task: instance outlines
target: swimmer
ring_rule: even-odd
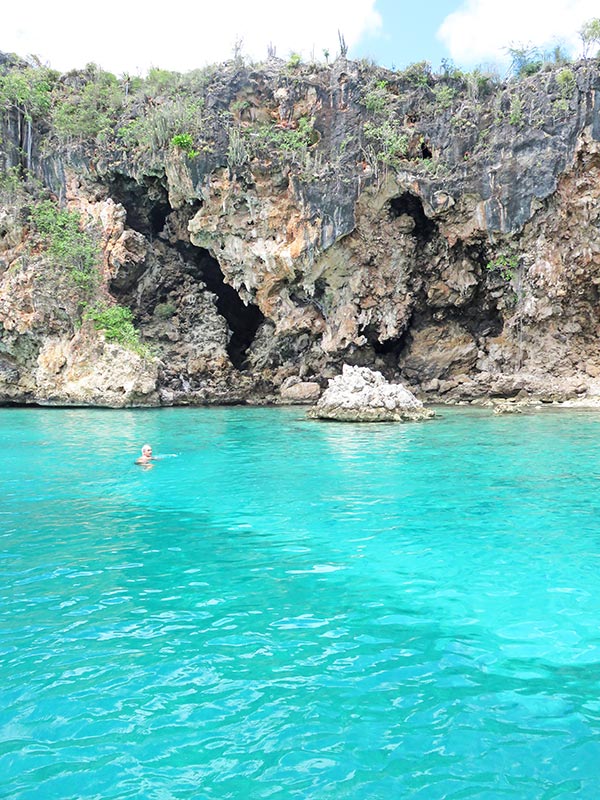
[[[134,462],[138,465],[149,467],[153,466],[152,462],[155,460],[152,455],[152,448],[149,444],[145,444],[141,449],[141,456]]]

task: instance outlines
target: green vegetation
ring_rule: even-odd
[[[470,93],[475,98],[483,98],[488,96],[493,92],[495,87],[501,83],[500,79],[498,75],[492,71],[490,72],[483,72],[476,68],[472,72],[467,74],[466,78]]]
[[[543,70],[550,69],[554,67],[568,64],[570,60],[568,55],[561,45],[557,44],[549,50],[543,50],[535,47],[515,46],[508,48],[508,52],[511,57],[511,72],[513,76],[518,79],[526,78]]]
[[[229,131],[229,139],[227,155],[227,161],[229,169],[234,173],[241,167],[242,167],[249,161],[249,155],[243,135],[238,127],[232,127]]]
[[[133,151],[135,155],[157,157],[168,145],[184,150],[191,159],[201,152],[209,150],[211,146],[205,141],[204,113],[204,98],[183,96],[173,99],[167,99],[159,104],[146,105],[143,114],[135,117],[120,127],[117,132],[118,141],[128,149]],[[189,149],[185,142],[189,141]]]
[[[519,127],[523,124],[523,105],[522,100],[517,96],[515,95],[511,97],[511,101],[509,117],[509,123],[514,126]]]
[[[559,114],[566,114],[569,109],[569,102],[576,88],[576,78],[574,73],[570,68],[565,67],[556,74],[556,81],[559,92],[559,98],[555,100],[552,105],[555,112]]]
[[[7,110],[15,109],[23,115],[26,119],[30,120],[46,116],[50,110],[53,87],[59,74],[45,67],[28,67],[23,69],[14,68],[4,74],[0,74],[0,108]]]
[[[0,171],[0,200],[8,204],[14,205],[19,198],[25,199],[25,189],[23,181],[21,178],[21,171],[19,167],[13,167],[4,171]]]
[[[401,77],[411,84],[418,86],[425,87],[429,85],[432,75],[431,64],[426,61],[421,61],[408,66],[403,72],[399,73]]]
[[[399,123],[389,119],[378,125],[366,121],[363,127],[363,133],[366,139],[375,149],[378,157],[381,162],[392,167],[398,167],[400,160],[404,159],[408,153],[409,137],[403,130]]]
[[[579,32],[583,47],[583,57],[587,58],[591,49],[595,45],[596,47],[600,46],[600,18],[593,18],[586,22],[582,27]]]
[[[160,319],[165,320],[172,318],[176,314],[177,308],[172,302],[166,302],[157,304],[154,310],[154,315]]]
[[[367,110],[374,114],[382,114],[389,106],[391,98],[387,89],[388,83],[384,80],[378,80],[368,89],[364,96],[364,105]]]
[[[173,136],[188,132],[197,138],[201,128],[204,99],[199,96],[209,84],[214,74],[214,67],[183,74],[153,68],[144,80],[129,75],[119,79],[91,63],[84,70],[67,73],[59,81],[59,73],[42,66],[23,66],[17,65],[0,70],[0,110],[16,111],[29,121],[48,118],[53,132],[61,144],[88,144],[111,140],[114,134],[114,122],[131,108],[135,109],[129,119],[125,118],[117,132],[120,143],[135,149],[148,149],[153,152],[168,145]],[[160,102],[148,101],[148,98],[160,98]]]
[[[183,95],[188,96],[202,94],[210,84],[217,71],[217,67],[213,65],[185,73],[154,68],[150,69],[147,76],[143,80],[137,79],[133,87],[134,91],[147,97],[168,99],[175,100]]]
[[[175,98],[182,89],[183,77],[181,73],[173,71],[151,68],[146,78],[143,82],[143,89],[150,97],[158,97],[156,96]]]
[[[300,54],[295,52],[291,52],[288,62],[288,67],[294,69],[300,66],[302,60]]]
[[[519,266],[519,259],[518,255],[514,254],[500,253],[493,260],[487,263],[486,267],[487,271],[499,273],[505,281],[510,282]]]
[[[93,234],[84,228],[79,212],[61,209],[49,199],[31,206],[30,220],[35,227],[39,238],[52,264],[66,271],[77,286],[87,292],[91,291],[97,284],[99,277],[97,267],[100,257],[99,246]]]
[[[453,87],[443,84],[439,84],[434,87],[434,93],[437,105],[444,109],[451,107],[458,91]]]
[[[84,318],[92,321],[96,330],[103,331],[107,341],[119,344],[146,358],[151,357],[151,353],[147,345],[141,342],[139,334],[133,323],[133,315],[129,308],[118,305],[108,306],[104,303],[93,307],[88,307],[84,314]]]
[[[442,78],[449,79],[455,81],[462,81],[466,80],[467,74],[457,67],[451,59],[443,58],[441,61]]]
[[[363,97],[364,106],[371,114],[373,119],[365,122],[362,131],[365,143],[369,152],[364,154],[374,163],[378,161],[388,166],[397,168],[400,161],[408,156],[409,138],[397,113],[398,98],[390,89],[388,81],[381,79],[372,81]],[[410,74],[417,74],[421,68],[421,65],[414,65],[416,72]]]
[[[513,75],[518,78],[525,78],[537,73],[542,69],[544,63],[538,48],[518,46],[507,49],[511,58],[511,70]]]
[[[175,134],[171,139],[171,144],[174,148],[184,151],[190,160],[194,158],[200,153],[194,149],[193,137],[188,133],[183,133],[181,134]]]
[[[64,142],[102,140],[112,131],[115,118],[122,109],[124,98],[122,87],[116,77],[110,73],[103,71],[93,64],[86,68],[83,78],[84,82],[83,87],[76,85],[67,87],[66,94],[56,99],[52,111],[52,122],[59,139]]]
[[[285,154],[298,154],[304,151],[318,140],[318,135],[313,126],[313,121],[304,116],[298,120],[296,128],[283,128],[273,124],[263,124],[249,128],[244,131],[246,139],[248,152],[256,155],[268,150],[274,149]]]
[[[248,99],[237,99],[231,103],[230,110],[234,113],[240,115],[245,111],[249,109],[251,105]]]
[[[570,68],[563,68],[558,73],[556,77],[557,85],[558,85],[561,98],[567,100],[571,97],[576,87],[576,80],[575,75]]]

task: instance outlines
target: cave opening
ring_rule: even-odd
[[[152,237],[158,236],[163,230],[166,224],[166,220],[172,209],[169,203],[157,203],[150,209],[149,214],[150,231]]]
[[[502,333],[504,326],[504,319],[502,314],[495,304],[489,302],[484,293],[478,291],[469,305],[461,309],[453,308],[446,309],[445,319],[455,321],[465,329],[477,340],[496,337]]]
[[[391,218],[395,219],[403,215],[408,215],[414,220],[415,226],[412,233],[420,243],[424,243],[430,240],[437,230],[437,226],[435,222],[426,216],[422,203],[419,197],[409,192],[404,192],[403,194],[390,200],[389,206]]]
[[[168,216],[172,210],[166,189],[159,178],[145,176],[142,183],[123,175],[116,175],[109,184],[109,192],[112,198],[124,207],[127,214],[127,225],[152,240],[163,231]]]
[[[431,150],[429,146],[424,141],[420,143],[421,157],[424,160],[431,160],[433,155]]]
[[[388,360],[386,357],[392,357],[392,363],[394,363],[405,347],[412,319],[411,319],[402,333],[396,337],[380,340],[380,333],[374,325],[368,325],[361,329],[360,333],[366,337],[369,345],[377,356],[381,356]]]
[[[374,339],[371,343],[375,353],[378,355],[387,356],[389,355],[398,356],[403,349],[406,341],[406,333],[398,337],[388,339],[381,341],[378,339]]]
[[[241,371],[247,368],[246,354],[253,342],[259,327],[265,319],[258,306],[251,303],[245,304],[235,289],[225,282],[224,276],[218,261],[205,249],[179,240],[177,249],[183,258],[188,272],[196,279],[204,282],[208,290],[216,296],[216,304],[219,314],[224,317],[231,332],[231,336],[227,346],[228,355],[234,367]]]

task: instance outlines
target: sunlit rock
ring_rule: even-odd
[[[309,415],[314,418],[356,422],[413,421],[428,419],[434,416],[434,412],[424,407],[422,402],[402,385],[388,382],[381,373],[365,367],[354,367],[344,364],[342,374],[330,380],[329,385],[314,408],[309,411]]]

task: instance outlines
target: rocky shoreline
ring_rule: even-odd
[[[373,369],[393,383],[401,382],[426,404],[536,403],[596,407],[600,402],[600,73],[597,62],[558,65],[528,79],[496,83],[460,73],[436,75],[421,65],[400,73],[340,58],[332,64],[290,64],[274,58],[262,65],[228,62],[196,77],[166,74],[133,90],[97,68],[61,76],[7,57],[0,57],[3,105],[0,109],[0,402],[122,407],[250,403],[314,403],[345,364]],[[15,73],[31,84],[34,101],[10,100],[10,79]],[[87,110],[96,127],[86,131],[76,115],[91,97],[109,97]],[[39,102],[41,70],[47,97]]]

